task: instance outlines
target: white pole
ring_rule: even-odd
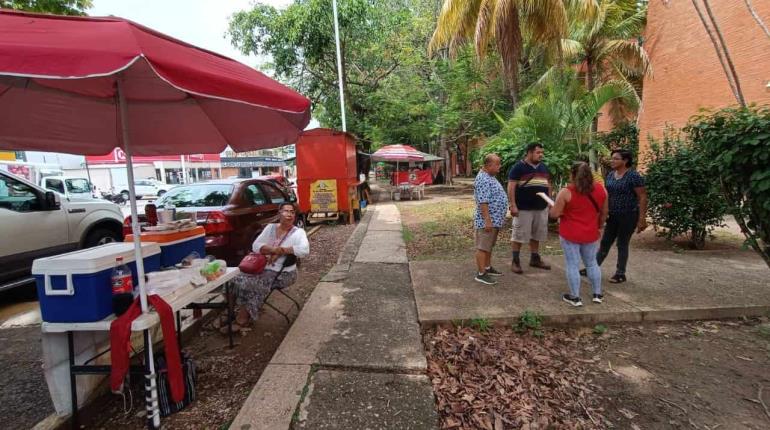
[[[137,207],[131,150],[129,143],[127,105],[123,89],[122,75],[117,78],[117,88],[119,108],[122,131],[122,142],[127,161],[127,169],[130,207],[131,211],[131,221],[133,237],[135,260],[139,285],[139,294],[141,307],[143,314],[148,311],[147,299],[145,287],[145,276],[141,246]],[[154,377],[155,373],[151,338],[148,330],[147,335],[147,346],[148,364],[151,376],[149,396],[152,400],[150,406],[153,413],[152,417],[148,417],[152,422],[155,428],[160,428],[160,418],[157,399],[157,390]]]
[[[180,155],[181,163],[181,168],[180,183],[182,184],[186,184],[187,174],[185,164],[184,155]]]
[[[340,45],[339,26],[338,21],[337,2],[336,0],[332,0],[333,6],[334,24],[335,34],[336,52],[338,73],[339,93],[341,113],[342,131],[346,133],[346,114],[345,110],[344,87],[343,82],[342,61]]]

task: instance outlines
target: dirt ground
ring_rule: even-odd
[[[442,428],[466,429],[553,428],[542,425],[547,422],[556,428],[675,429],[770,429],[770,414],[766,407],[770,402],[770,375],[766,372],[770,361],[770,325],[767,318],[760,319],[635,325],[574,329],[543,329],[518,333],[509,327],[482,330],[484,321],[476,321],[473,328],[440,327],[424,332],[430,374],[438,399]],[[512,401],[500,402],[508,382],[514,382],[518,390]],[[459,388],[450,381],[459,374],[462,384]],[[484,360],[491,355],[502,357],[490,364]],[[483,407],[473,401],[484,398]]]
[[[397,203],[401,213],[408,256],[410,260],[423,260],[467,255],[472,259],[473,239],[473,222],[474,204],[472,187],[465,185],[457,185],[452,187],[442,186],[428,188],[425,200],[405,200]],[[632,240],[632,248],[652,250],[668,250],[676,252],[691,252],[737,250],[743,247],[744,238],[733,221],[726,219],[726,225],[715,230],[703,250],[694,250],[690,249],[685,238],[679,238],[669,241],[659,236],[660,230],[652,226],[640,234],[635,234]],[[558,225],[553,222],[550,226],[551,233],[546,243],[541,245],[541,255],[562,255],[558,237]],[[511,218],[508,216],[498,238],[498,243],[494,251],[496,255],[509,255],[510,249]]]
[[[234,418],[272,356],[289,330],[284,318],[265,306],[259,318],[250,330],[236,337],[237,346],[231,350],[227,346],[227,336],[221,334],[207,324],[194,338],[187,341],[184,349],[191,354],[196,364],[198,378],[196,388],[198,397],[192,405],[169,417],[163,418],[163,427],[169,429],[209,429],[226,428]],[[335,263],[342,248],[356,225],[343,226],[324,226],[310,238],[311,256],[302,259],[297,282],[287,292],[303,305],[319,281]],[[145,426],[144,415],[143,388],[136,382],[133,387],[133,406],[125,409],[121,396],[108,394],[96,400],[83,411],[82,428],[109,429],[137,429]],[[284,310],[288,309],[289,301],[274,296],[269,300]],[[296,317],[296,311],[292,311],[292,318]]]

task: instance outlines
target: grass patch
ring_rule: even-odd
[[[484,318],[476,318],[471,321],[471,326],[480,332],[484,333],[488,331],[491,327],[492,325],[490,321],[488,319]]]
[[[530,332],[536,337],[544,337],[544,332],[542,329],[542,323],[543,319],[542,315],[534,311],[525,310],[520,316],[518,321],[513,325],[513,329],[519,333]]]
[[[609,328],[606,325],[602,324],[596,324],[593,329],[593,333],[596,335],[602,335],[608,332]]]
[[[408,244],[414,240],[414,235],[410,229],[406,226],[402,226],[402,235],[404,242]]]

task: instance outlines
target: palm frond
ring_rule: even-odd
[[[475,44],[477,56],[482,59],[485,56],[487,48],[494,33],[496,25],[496,16],[497,0],[481,0],[475,28]]]
[[[614,62],[625,73],[629,76],[641,76],[645,75],[652,76],[652,69],[650,61],[645,49],[634,40],[610,40],[603,44],[602,48],[597,56],[597,60]]]
[[[450,47],[450,53],[454,54],[459,46],[471,38],[475,29],[481,0],[445,0],[434,32],[428,47],[430,55],[437,50],[446,47]]]

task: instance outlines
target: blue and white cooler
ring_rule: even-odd
[[[117,258],[122,257],[124,263],[128,265],[132,271],[135,288],[139,288],[133,243],[124,242],[109,244],[50,257],[38,259],[33,262],[32,273],[35,279],[41,311],[42,320],[48,322],[90,322],[102,320],[112,313],[112,299],[111,276]],[[161,251],[158,243],[142,242],[142,251],[145,273],[161,270]]]

